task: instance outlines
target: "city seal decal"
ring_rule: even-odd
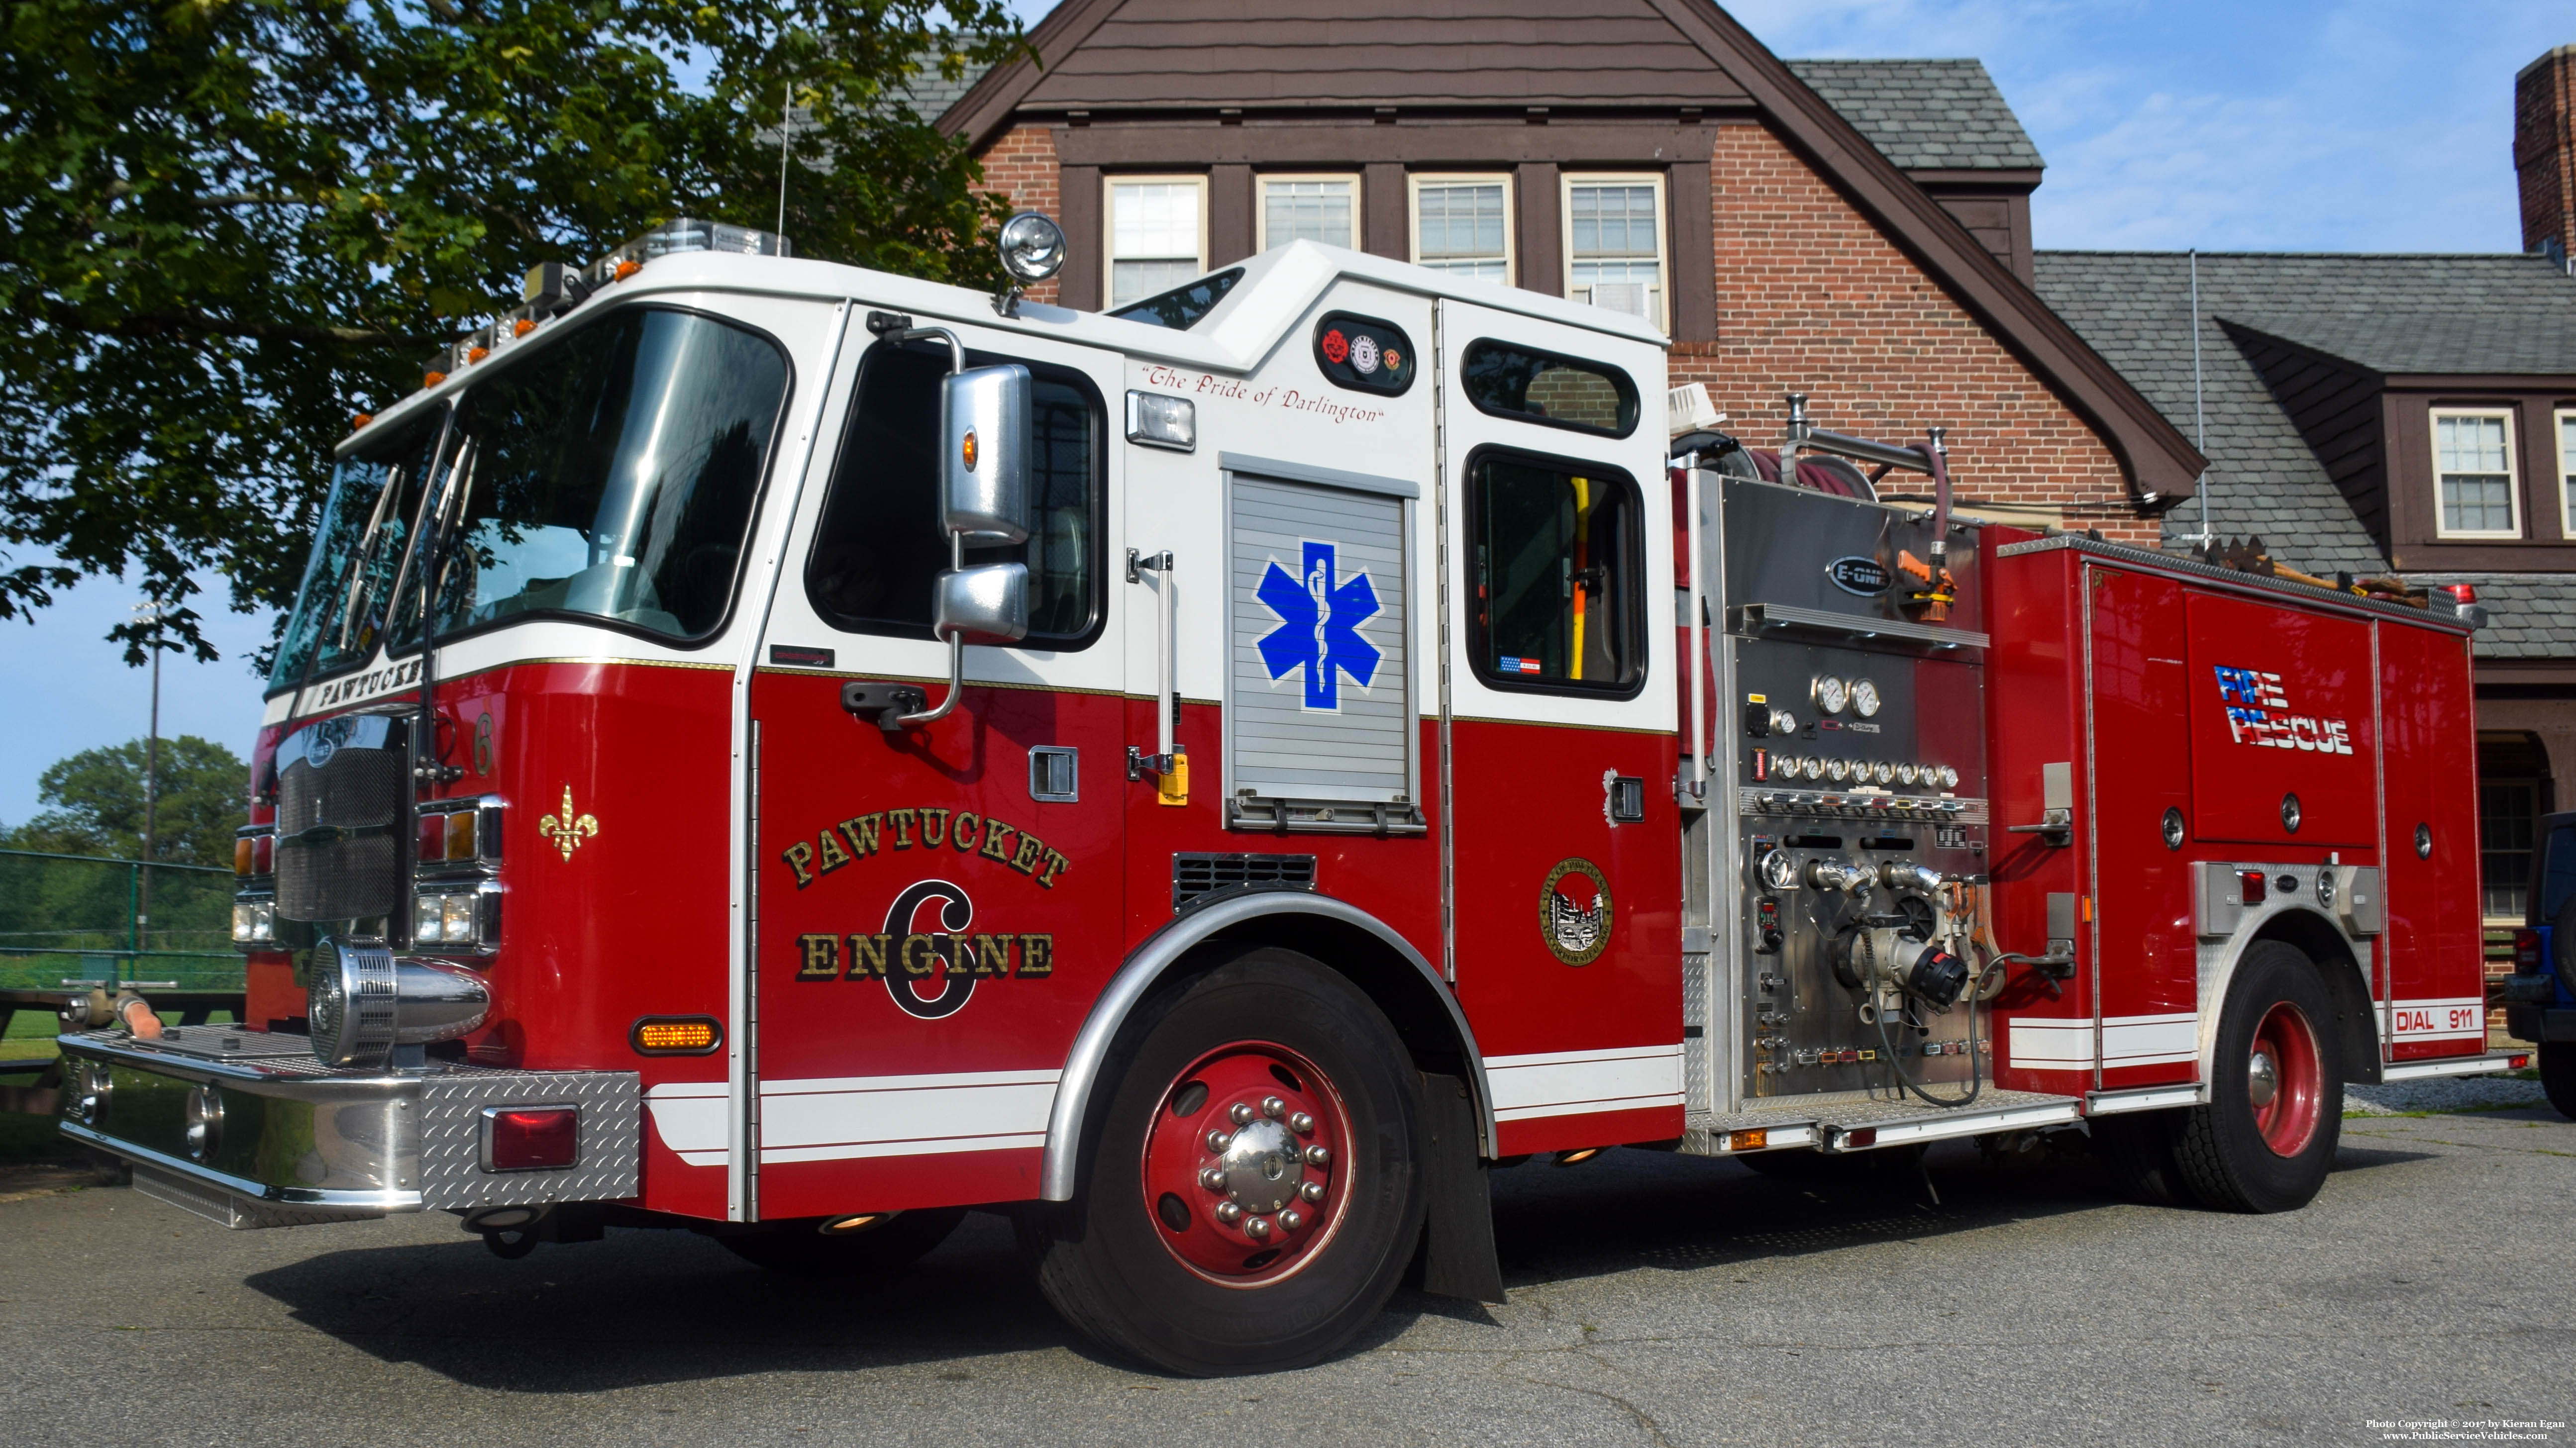
[[[1558,863],[1546,877],[1540,893],[1539,909],[1541,938],[1550,952],[1564,964],[1575,967],[1588,966],[1606,950],[1613,923],[1612,893],[1604,873],[1589,860],[1574,856]]]

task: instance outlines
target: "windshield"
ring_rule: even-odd
[[[679,640],[705,637],[721,623],[787,388],[787,361],[775,343],[733,324],[689,313],[641,307],[614,314],[471,389],[458,404],[458,459],[442,497],[440,635],[539,612],[606,618]],[[407,586],[394,633],[397,645],[418,643],[417,588]]]
[[[383,628],[396,571],[401,566],[425,477],[447,413],[442,408],[356,448],[337,468],[294,612],[272,667],[270,688],[286,688],[304,677],[358,664],[372,655]]]

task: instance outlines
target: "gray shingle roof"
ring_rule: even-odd
[[[2576,283],[2537,258],[2514,256],[2426,256],[2203,253],[2199,258],[2202,386],[2211,527],[2222,536],[2261,535],[2284,563],[2313,574],[2386,572],[2386,558],[2223,323],[2234,323],[2386,372],[2576,372],[2576,351],[2552,350],[2576,335]],[[2042,251],[2035,254],[2036,288],[2055,310],[2189,437],[2195,435],[2190,258],[2182,253]],[[2475,639],[2479,658],[2576,658],[2576,574],[2441,575],[2427,581],[2474,581],[2492,621]],[[2167,515],[2164,534],[2170,547],[2200,528],[2196,500]]]
[[[1981,62],[1974,59],[1785,60],[1788,68],[1821,96],[1895,164],[1906,169],[2036,169],[2045,163]]]
[[[940,74],[938,66],[934,63],[928,65],[904,88],[905,96],[918,116],[925,120],[936,121],[971,89],[991,67],[970,62],[959,79],[951,80]]]

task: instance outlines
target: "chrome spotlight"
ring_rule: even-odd
[[[1016,317],[1023,288],[1054,276],[1065,264],[1067,241],[1061,227],[1051,218],[1036,211],[1024,211],[1011,216],[998,232],[997,241],[1001,264],[1014,280],[993,298],[997,314]]]

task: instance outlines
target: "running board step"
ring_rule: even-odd
[[[1681,1150],[1692,1154],[1726,1155],[1804,1147],[1836,1154],[1956,1137],[2074,1123],[2084,1115],[2083,1098],[2002,1090],[1989,1086],[1976,1103],[1963,1107],[1936,1107],[1910,1100],[1874,1099],[1766,1100],[1734,1113],[1696,1117],[1689,1122]]]
[[[2381,1067],[2381,1084],[2429,1078],[2488,1074],[2526,1068],[2534,1052],[2526,1051],[2491,1052],[2482,1056],[2388,1063]]]

